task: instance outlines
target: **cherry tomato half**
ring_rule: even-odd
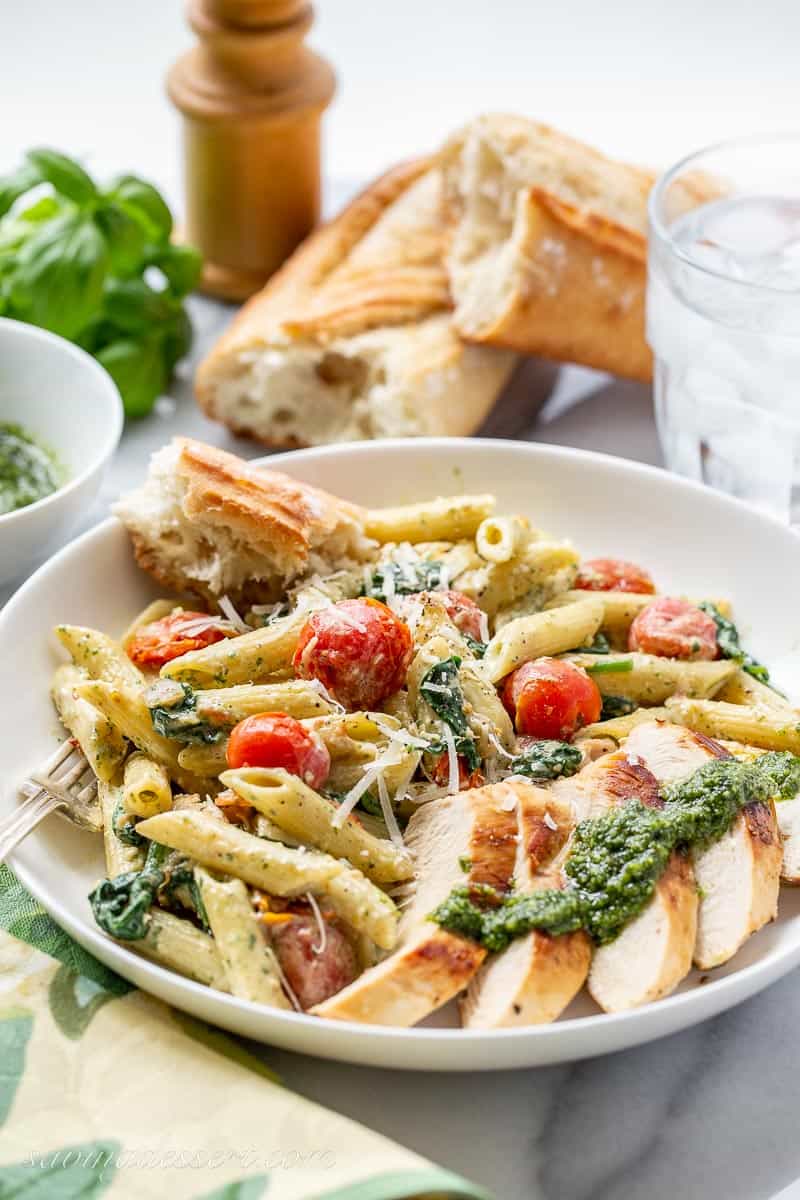
[[[598,558],[581,563],[575,583],[577,589],[597,591],[616,591],[645,594],[656,593],[655,585],[649,573],[637,564],[623,560],[607,558]]]
[[[181,611],[143,626],[137,630],[128,646],[127,652],[132,661],[142,667],[154,669],[190,651],[199,649],[235,635],[229,623],[221,618],[198,612]]]
[[[413,594],[408,599],[426,599],[431,598],[440,602],[445,608],[453,624],[463,633],[478,641],[483,641],[482,626],[482,610],[471,598],[456,590],[444,589],[431,592],[424,592]]]
[[[568,662],[547,657],[543,657],[523,664],[508,677],[504,685],[502,699],[514,722],[518,733],[541,739],[568,740],[579,729],[598,720],[602,709],[602,698],[597,686],[585,671]]]
[[[325,782],[330,770],[330,756],[327,748],[318,736],[308,730],[297,719],[282,713],[263,713],[246,718],[237,724],[231,732],[227,749],[227,763],[232,770],[241,767],[271,767],[282,768],[303,780],[310,787],[317,789]]]
[[[407,625],[385,604],[369,597],[342,601],[312,614],[301,631],[293,662],[294,669],[301,678],[318,679],[340,703],[352,710],[373,708],[404,683],[413,650],[413,642]]]
[[[628,641],[629,649],[655,655],[688,660],[711,660],[717,657],[718,649],[716,624],[709,615],[682,599],[670,597],[660,597],[641,611],[631,624]]]

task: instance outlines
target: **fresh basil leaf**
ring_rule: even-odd
[[[147,415],[164,389],[167,379],[162,353],[158,344],[152,339],[138,341],[132,338],[123,338],[108,345],[97,353],[97,359],[111,375],[120,391],[127,416],[133,418]]]
[[[86,206],[97,198],[97,189],[92,179],[79,163],[57,151],[47,148],[30,150],[26,156],[28,162],[38,173],[39,179],[51,183],[58,194],[81,206]]]
[[[4,216],[18,199],[42,181],[40,174],[33,164],[26,163],[12,174],[0,177],[0,217]]]
[[[126,334],[145,334],[173,318],[176,303],[163,293],[157,292],[142,279],[131,279],[121,280],[112,278],[107,281],[104,293],[104,315],[113,325]]]
[[[583,756],[581,750],[575,746],[565,742],[544,739],[532,742],[510,761],[508,767],[512,774],[525,776],[537,781],[543,781],[572,776],[580,769]]]
[[[142,224],[123,208],[118,205],[110,203],[102,203],[95,212],[95,220],[105,239],[108,247],[111,271],[116,275],[124,277],[134,275],[142,269],[145,259],[147,236]]]
[[[420,694],[435,713],[453,731],[457,753],[465,758],[469,771],[475,771],[480,765],[480,757],[473,734],[468,725],[465,710],[465,700],[458,676],[461,659],[457,656],[453,656],[432,665],[423,677],[419,688]]]
[[[19,210],[15,213],[15,217],[18,221],[34,224],[49,220],[65,212],[67,205],[55,196],[41,196],[25,208]]]
[[[183,306],[175,313],[165,333],[163,341],[163,350],[166,368],[171,373],[177,363],[189,353],[193,339],[193,329],[191,321]]]
[[[158,268],[164,275],[174,296],[183,297],[195,288],[199,280],[202,267],[202,255],[192,246],[167,243],[148,258],[148,264]]]
[[[153,185],[133,175],[127,175],[116,180],[110,191],[105,194],[105,198],[120,207],[142,226],[148,239],[160,245],[168,242],[173,227],[172,216],[168,206],[159,192]]]
[[[465,641],[476,657],[482,659],[485,655],[487,649],[488,643],[476,639],[468,634],[463,634]]]
[[[108,256],[104,240],[90,219],[79,213],[68,213],[34,227],[34,234],[23,243],[17,257],[11,285],[11,303],[13,314],[21,319],[69,338],[76,336],[95,314],[100,305],[108,266]]]

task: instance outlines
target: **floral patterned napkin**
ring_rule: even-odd
[[[493,1200],[488,1193],[355,1123],[290,1092],[266,1066],[234,1038],[183,1014],[133,988],[77,945],[24,890],[7,867],[0,867],[0,1200],[262,1200]]]

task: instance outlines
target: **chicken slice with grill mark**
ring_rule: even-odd
[[[776,917],[783,853],[774,804],[758,801],[747,806],[739,813],[728,832],[709,847],[691,853],[700,898],[694,961],[700,969],[709,969],[722,964],[733,956],[750,935]],[[625,742],[625,753],[645,764],[662,784],[682,780],[711,759],[731,757],[728,751],[712,739],[677,725],[654,722],[636,727]]]
[[[369,969],[347,987],[312,1010],[315,1014],[330,1018],[408,1028],[430,1014],[463,990],[482,964],[487,952],[474,941],[449,931],[428,920],[431,913],[457,886],[487,884],[504,891],[510,887],[515,867],[517,844],[516,800],[519,790],[529,785],[513,781],[471,789],[424,805],[413,815],[407,827],[405,841],[415,863],[416,881],[413,897],[400,922],[400,945],[389,957]]]
[[[697,896],[691,863],[686,855],[674,851],[656,885],[653,895],[641,912],[626,925],[615,941],[596,950],[589,971],[588,990],[598,1004],[609,1013],[640,1006],[669,994],[690,970],[696,930]],[[579,819],[595,818],[633,799],[654,807],[661,804],[658,782],[651,772],[620,750],[600,758],[571,779],[559,781],[552,788],[560,799],[571,799]]]
[[[489,957],[471,983],[461,1004],[462,1024],[468,1028],[501,1028],[547,1023],[556,1019],[582,987],[588,973],[592,950],[590,938],[582,931],[555,937],[543,931],[536,930],[511,943],[503,953]],[[517,815],[519,837],[515,875],[517,889],[522,892],[563,887],[564,881],[557,859],[568,840],[574,825],[572,807],[541,787],[520,784],[518,788]]]

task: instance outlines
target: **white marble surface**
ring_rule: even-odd
[[[292,1088],[379,1131],[494,1190],[498,1200],[704,1200],[767,1200],[800,1174],[800,1147],[796,1134],[796,1100],[800,1070],[800,988],[796,973],[740,1008],[687,1032],[640,1049],[570,1066],[468,1076],[451,1074],[422,1075],[346,1066],[270,1049],[256,1048]],[[659,455],[648,388],[609,380],[576,367],[562,370],[531,362],[516,378],[489,426],[504,435],[594,448],[657,464]],[[199,299],[192,304],[198,336],[194,355],[155,416],[128,429],[96,510],[86,514],[85,527],[101,517],[116,494],[140,480],[149,453],[175,432],[191,433],[251,456],[259,451],[251,444],[238,442],[198,413],[191,396],[192,365],[230,316],[230,309]]]

